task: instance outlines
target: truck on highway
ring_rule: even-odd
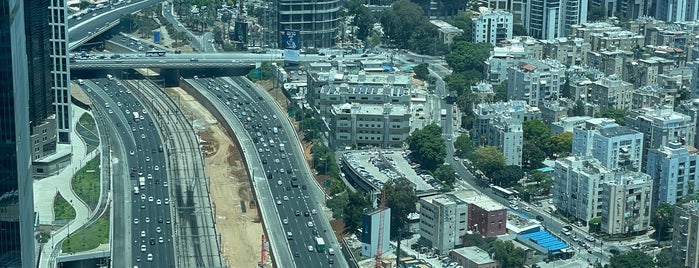
[[[139,186],[141,190],[145,190],[145,188],[146,182],[145,184],[146,178],[144,177],[139,177]]]
[[[137,122],[140,120],[140,116],[139,112],[135,111],[131,114],[133,114],[134,121]]]
[[[325,243],[323,238],[321,237],[315,237],[316,248],[317,252],[323,252],[325,249]]]
[[[280,147],[280,151],[283,152],[285,151],[285,144],[281,143],[280,142],[280,146],[278,147]]]
[[[278,134],[279,131],[277,127],[274,127],[273,129],[273,133],[276,134]]]

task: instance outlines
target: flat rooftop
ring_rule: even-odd
[[[422,191],[433,190],[433,187],[420,176],[415,171],[410,165],[402,153],[404,151],[392,150],[384,150],[382,151],[347,151],[342,155],[352,167],[358,175],[377,186],[380,187],[388,181],[394,179],[405,178],[413,184],[417,191]]]

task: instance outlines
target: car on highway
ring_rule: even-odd
[[[276,200],[276,204],[279,205],[283,204],[282,203],[282,201],[280,200]]]
[[[306,223],[307,227],[311,228],[315,227],[314,226],[313,222],[310,221]]]
[[[300,216],[300,211],[297,210],[295,213],[295,216]]]
[[[314,209],[310,212],[314,215],[318,214],[317,213],[317,211],[318,210]]]
[[[158,242],[160,243],[164,243],[164,239],[161,235],[161,237],[159,237]]]
[[[314,247],[310,245],[308,247],[307,245],[307,249],[309,252],[313,252],[314,251]]]
[[[153,254],[151,253],[150,252],[147,256],[147,260],[149,261],[153,261]]]
[[[157,205],[161,205],[162,203],[161,199],[157,199],[156,202]]]
[[[277,185],[282,186],[282,184],[283,184],[281,180],[278,180],[277,183]]]
[[[283,195],[283,199],[284,201],[288,201],[289,199],[289,197],[285,195],[284,197]]]
[[[171,204],[170,203],[169,198],[165,198],[164,200],[164,204],[167,205]]]
[[[153,202],[154,200],[153,196],[149,196],[148,199],[149,202]]]
[[[286,224],[285,225],[289,223],[288,219],[286,218],[284,218],[282,222],[284,223],[282,224]]]
[[[146,231],[144,230],[142,230],[140,234],[142,238],[145,238],[146,236]]]
[[[146,217],[145,220],[146,223],[149,223],[150,221],[150,217]]]
[[[156,231],[157,233],[161,233],[162,230],[161,227],[157,226],[159,227],[156,227]]]
[[[147,251],[146,250],[146,245],[145,244],[141,244],[140,250],[143,252]]]
[[[160,169],[158,165],[155,165],[154,168],[154,170],[159,171],[159,169]]]

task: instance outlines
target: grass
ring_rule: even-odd
[[[54,219],[57,221],[65,220],[69,221],[75,219],[76,215],[76,211],[69,202],[62,197],[60,193],[55,196],[54,201]]]
[[[79,120],[79,124],[80,124],[90,131],[94,133],[97,133],[97,130],[96,123],[93,117],[88,113],[84,113],[80,118]]]
[[[110,222],[109,218],[110,214],[108,209],[104,214],[88,227],[74,234],[63,242],[62,247],[62,252],[71,253],[82,252],[96,248],[101,244],[105,244],[109,242],[109,234]]]
[[[100,172],[99,168],[100,160],[100,155],[98,155],[91,160],[81,169],[74,176],[71,183],[73,189],[76,194],[91,210],[95,209],[98,203],[100,194]]]

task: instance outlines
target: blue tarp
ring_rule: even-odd
[[[539,231],[537,232],[521,235],[525,238],[529,239],[533,241],[539,245],[547,249],[549,252],[556,251],[566,248],[569,248],[567,244],[556,237],[552,235],[546,231]]]
[[[393,69],[393,67],[389,66],[383,66],[383,71],[392,71]]]
[[[549,172],[553,172],[554,170],[553,168],[549,167],[545,167],[537,169],[537,171],[543,172],[545,173]]]

